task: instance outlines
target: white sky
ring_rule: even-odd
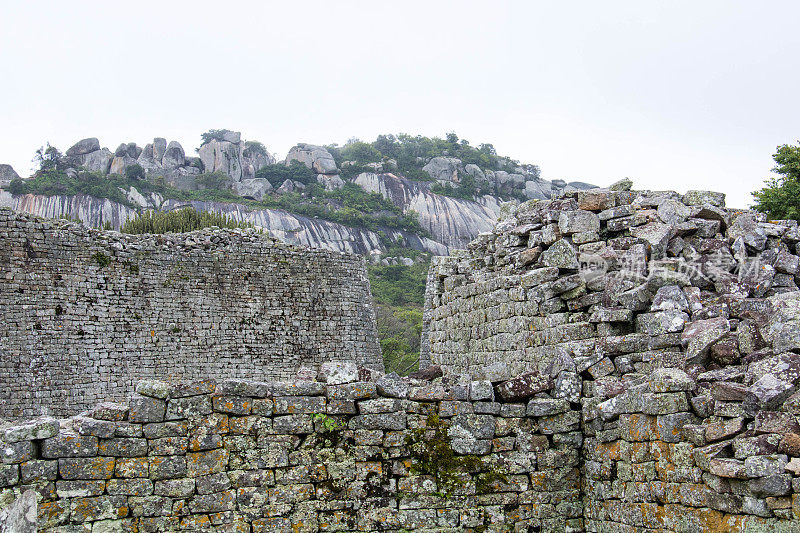
[[[587,181],[603,186],[629,175],[638,189],[710,189],[728,192],[728,205],[743,207],[770,172],[775,146],[800,139],[799,1],[678,0],[664,1],[428,1],[177,2],[0,1],[3,20],[0,44],[0,162],[10,162],[20,174],[29,174],[34,149],[48,141],[64,150],[81,138],[94,136],[112,150],[122,141],[143,145],[157,135],[181,142],[189,155],[199,143],[200,133],[214,127],[241,130],[245,138],[259,140],[282,157],[295,142],[344,143],[350,136],[372,141],[379,132],[439,135],[452,131],[474,144],[492,142],[500,154],[541,166],[543,178]]]

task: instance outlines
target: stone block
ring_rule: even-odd
[[[236,396],[252,398],[265,398],[271,395],[273,383],[269,382],[233,379],[226,379],[217,383],[215,390],[215,394],[222,396]]]
[[[404,399],[408,397],[408,393],[409,387],[407,382],[395,374],[388,374],[378,379],[376,383],[377,390],[380,395],[385,396]]]
[[[147,458],[117,458],[115,466],[115,477],[124,478],[147,477],[149,476],[149,468],[150,460]]]
[[[177,437],[186,436],[188,432],[188,423],[185,421],[179,421],[175,422],[152,423],[143,425],[143,435],[148,439],[156,439],[170,437]]]
[[[205,395],[196,395],[194,396],[183,396],[171,399],[167,403],[167,408],[165,416],[165,420],[173,420],[206,415],[213,413],[212,403],[210,397]]]
[[[537,372],[530,372],[503,382],[496,386],[496,392],[505,402],[512,402],[526,399],[531,397],[538,393],[552,389],[553,385],[552,376],[540,374]]]
[[[243,416],[251,413],[253,405],[252,397],[229,395],[223,395],[215,394],[212,398],[212,407],[214,411],[221,413]]]
[[[657,416],[656,422],[659,437],[661,441],[672,443],[676,443],[682,440],[684,425],[692,423],[695,419],[694,414],[683,412],[676,412],[678,413],[666,414]]]
[[[767,476],[749,480],[747,486],[749,491],[757,497],[771,497],[788,495],[792,489],[791,482],[792,478],[791,474],[774,474]]]
[[[166,402],[161,399],[146,396],[132,397],[129,402],[129,418],[130,422],[139,423],[145,423],[160,422],[164,420],[166,408]]]
[[[102,402],[94,407],[89,413],[90,417],[100,420],[113,421],[117,422],[125,420],[128,414],[128,406],[123,404],[111,402]]]
[[[140,496],[147,496],[153,494],[153,481],[141,478],[134,478],[132,479],[112,479],[107,482],[106,488],[106,492],[111,495]]]
[[[778,474],[783,474],[788,461],[787,456],[774,454],[775,455],[769,455],[751,456],[744,459],[746,475],[750,478],[765,477]]]
[[[280,434],[307,434],[313,432],[313,423],[311,417],[308,415],[289,415],[285,416],[276,416],[273,420],[273,432]]]
[[[114,438],[110,439],[100,439],[97,453],[102,456],[127,457],[142,457],[148,454],[148,444],[146,439],[132,438]]]
[[[201,379],[196,381],[176,383],[172,386],[169,392],[170,399],[183,398],[194,396],[209,395],[215,391],[216,383],[215,379]]]
[[[50,438],[56,436],[59,431],[59,426],[58,421],[51,417],[44,417],[19,424],[12,425],[3,431],[4,441],[10,443],[29,440],[37,440]]]
[[[314,381],[293,381],[291,382],[276,382],[272,384],[273,392],[273,396],[317,396],[324,395],[326,390],[326,384]]]
[[[51,481],[57,479],[58,467],[58,462],[54,460],[53,461],[39,460],[32,460],[20,464],[21,482],[27,484],[45,481]]]
[[[352,362],[333,362],[326,362],[321,365],[317,376],[317,380],[330,385],[336,385],[354,382],[359,380],[358,366]]]
[[[326,388],[325,394],[329,400],[348,400],[352,401],[377,397],[377,384],[373,382],[357,382],[345,384],[330,386]]]
[[[530,417],[539,417],[550,416],[566,412],[570,409],[570,405],[568,401],[564,399],[538,398],[535,398],[528,401],[526,413]]]
[[[18,442],[0,444],[0,458],[4,464],[16,464],[31,460],[35,454],[35,447],[32,441],[20,441]]]
[[[224,448],[192,453],[187,453],[186,458],[187,472],[190,477],[197,477],[222,472],[227,466],[230,453]]]
[[[115,463],[114,457],[91,457],[89,458],[69,458],[59,459],[58,464],[58,468],[59,474],[62,479],[73,480],[90,480],[109,479],[113,476]]]
[[[155,481],[167,479],[181,478],[186,476],[187,472],[187,461],[185,456],[159,456],[149,458],[149,478]]]
[[[692,391],[696,386],[696,382],[683,370],[676,368],[657,368],[650,373],[649,382],[649,388],[650,392],[657,393],[688,391]]]
[[[135,384],[135,391],[138,395],[162,399],[167,399],[173,387],[167,382],[156,380],[141,380]]]
[[[411,387],[409,391],[409,399],[413,401],[428,402],[440,401],[446,398],[446,391],[442,385],[434,384],[420,387]]]
[[[56,493],[59,498],[82,498],[102,495],[105,491],[106,485],[106,481],[100,480],[60,480],[56,482]]]
[[[66,433],[58,434],[60,435],[43,440],[41,446],[41,450],[42,458],[49,459],[64,457],[89,457],[97,455],[98,449],[98,438],[91,436],[82,436]]]
[[[657,417],[643,414],[621,414],[619,417],[619,437],[624,440],[630,442],[636,442],[654,440],[658,437]]]
[[[80,523],[85,522],[90,522],[107,519],[116,519],[123,518],[128,515],[129,510],[124,496],[98,496],[100,497],[76,498],[71,501],[70,512],[70,519],[74,522]]]
[[[189,498],[194,494],[195,484],[195,480],[190,478],[181,478],[177,479],[165,479],[160,481],[156,481],[152,491],[159,496],[167,496],[171,498]]]
[[[274,397],[275,415],[296,414],[325,413],[325,397],[318,396],[316,397],[300,397],[291,396],[287,397]]]
[[[360,429],[373,430],[379,429],[384,430],[392,430],[397,431],[406,429],[406,415],[403,411],[398,413],[365,414],[355,416],[350,419],[348,423],[348,428],[356,430]]]
[[[640,408],[643,413],[649,415],[662,415],[689,411],[689,406],[686,394],[681,392],[675,393],[642,393],[640,397]]]

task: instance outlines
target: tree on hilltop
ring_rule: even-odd
[[[767,186],[760,190],[752,193],[755,200],[754,209],[764,213],[772,220],[783,219],[800,220],[800,140],[797,146],[785,144],[777,147],[777,152],[772,156],[777,165],[771,170],[779,176],[768,179]]]

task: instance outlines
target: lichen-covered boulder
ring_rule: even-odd
[[[768,321],[761,335],[769,342],[773,344],[775,350],[779,352],[800,349],[800,292],[789,292],[769,297],[770,311]]]

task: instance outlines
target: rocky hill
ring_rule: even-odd
[[[274,235],[290,243],[362,254],[378,254],[397,247],[443,255],[455,248],[461,248],[480,233],[492,229],[503,201],[548,198],[571,190],[591,188],[585,183],[542,180],[536,165],[524,165],[505,157],[497,156],[490,144],[475,148],[450,133],[446,139],[383,135],[372,143],[351,140],[343,146],[322,146],[298,143],[281,162],[258,141],[244,141],[239,132],[212,129],[204,134],[196,156],[188,156],[180,143],[159,137],[141,147],[132,142],[120,144],[113,152],[94,138],[82,139],[63,153],[52,147],[40,151],[41,169],[30,178],[22,179],[8,164],[0,167],[0,205],[46,217],[78,219],[91,226],[119,228],[143,209],[170,210],[190,205],[199,210],[223,213],[239,221],[262,225]]]

